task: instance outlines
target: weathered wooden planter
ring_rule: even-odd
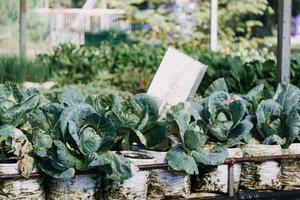
[[[196,181],[193,181],[193,190],[196,191],[200,192],[221,193],[227,193],[228,191],[228,165],[224,164],[217,166],[203,166],[199,167],[199,173],[200,173],[197,177]],[[241,169],[241,164],[237,163],[233,165],[234,169],[234,191],[237,191],[239,186],[240,181]],[[239,158],[243,157],[242,149],[238,148],[229,148],[228,150],[230,159],[231,158]]]
[[[291,190],[300,189],[300,160],[283,160],[282,163],[282,189],[287,190]],[[283,149],[282,151],[283,155],[287,155],[300,154],[300,143],[293,143],[295,144],[291,144],[288,149]]]
[[[262,162],[244,162],[243,164],[241,178],[241,182],[240,184],[241,188],[257,190],[280,190],[282,186],[281,177],[282,176],[280,163],[277,161],[266,161]],[[261,156],[265,156],[282,155],[282,153],[280,145],[270,145],[254,144],[250,144],[243,147],[243,152],[245,157]]]
[[[190,185],[190,176],[188,175],[177,175],[170,171],[166,169],[153,169],[155,170],[151,170],[148,189],[148,195],[149,197],[158,198],[183,198],[189,195],[191,186]],[[164,152],[156,152],[150,151],[149,153],[155,158],[155,162],[158,163],[165,163],[165,157],[166,153]]]
[[[148,183],[150,172],[151,171],[137,171],[134,176],[129,179],[125,180],[121,182],[114,181],[109,184],[106,184],[102,187],[104,191],[105,195],[104,194],[104,199],[109,199],[109,200],[113,199],[128,200],[146,200],[147,196]],[[132,161],[134,165],[138,165],[149,164],[154,163],[154,158],[149,154],[145,151],[122,151],[122,155],[123,155]]]
[[[56,200],[60,199],[62,200],[73,199],[96,200],[97,198],[97,194],[99,187],[100,179],[97,175],[93,174],[85,174],[83,175],[76,175],[72,178],[66,180],[50,178],[48,181],[47,188],[48,186],[47,193],[47,200]]]
[[[42,177],[37,177],[35,178],[31,178],[27,179],[23,178],[19,179],[6,179],[0,180],[0,199],[3,200],[12,200],[10,199],[19,200],[29,199],[32,200],[44,200],[45,198],[44,185],[44,178]],[[1,163],[0,166],[0,173],[3,175],[15,175],[19,174],[18,169],[18,167],[16,163]],[[33,172],[37,172],[37,168],[36,170],[35,168]]]

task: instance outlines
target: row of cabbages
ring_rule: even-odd
[[[166,156],[170,168],[176,171],[180,171],[192,175],[199,174],[193,177],[193,182],[192,186],[194,190],[209,192],[226,193],[228,188],[228,166],[223,164],[226,157],[242,157],[265,156],[288,154],[300,154],[300,144],[298,144],[300,137],[300,89],[290,84],[284,85],[279,85],[275,94],[271,94],[264,90],[264,85],[259,85],[244,95],[229,94],[224,79],[219,79],[212,83],[209,87],[202,98],[183,103],[172,107],[166,116],[166,120],[171,126],[173,131],[173,135],[176,135],[180,143],[171,147]],[[299,162],[295,161],[284,161],[281,163],[274,161],[269,161],[258,163],[246,162],[242,164],[234,164],[234,188],[236,192],[239,189],[271,190],[292,189],[296,188],[300,186],[300,171]]]
[[[65,198],[84,199],[144,199],[148,196],[156,197],[161,196],[187,196],[190,192],[190,174],[194,177],[192,186],[196,191],[227,192],[227,166],[222,164],[227,157],[257,156],[266,155],[294,154],[300,152],[300,148],[295,144],[289,145],[299,140],[300,122],[300,90],[292,85],[280,85],[272,99],[261,84],[245,95],[237,95],[229,94],[224,79],[217,79],[206,91],[202,98],[195,98],[190,101],[171,107],[166,114],[159,116],[159,107],[155,99],[145,94],[136,95],[127,101],[116,95],[91,97],[86,97],[74,90],[66,90],[58,94],[41,94],[35,89],[20,90],[12,83],[0,84],[0,142],[1,160],[0,171],[4,174],[13,174],[18,172],[27,179],[1,181],[0,192],[1,198],[14,199],[30,195],[32,199],[61,199]],[[300,185],[297,163],[284,161],[282,171],[279,163],[272,161],[260,163],[244,163],[243,170],[240,165],[235,164],[235,188],[262,189],[271,189],[292,188]],[[137,171],[136,165],[140,164],[165,162],[165,158],[171,171],[160,169],[145,171]],[[39,170],[47,175],[46,187],[43,186],[43,178],[29,178],[31,173]],[[42,188],[47,188],[46,194]],[[240,181],[241,169],[243,172]]]
[[[70,198],[78,199],[96,198],[95,194],[102,182],[107,182],[104,188],[106,190],[111,186],[110,190],[120,187],[116,184],[131,177],[137,170],[135,159],[126,159],[122,150],[130,150],[133,143],[138,147],[146,149],[168,150],[167,125],[159,119],[158,106],[155,99],[145,94],[135,95],[131,100],[125,100],[115,95],[108,96],[86,97],[74,90],[66,90],[58,94],[53,93],[41,95],[36,89],[21,90],[13,83],[0,84],[0,146],[1,156],[0,173],[9,176],[18,173],[28,179],[16,180],[1,179],[0,191],[1,199],[21,199],[25,197],[31,199],[42,199],[46,197],[43,188],[47,188],[46,199],[62,199],[66,194]],[[30,178],[31,173],[39,171],[47,175],[47,186],[43,187],[43,178]],[[75,175],[89,172],[92,170],[95,175]],[[103,189],[96,194],[104,195]],[[106,194],[113,194],[117,193],[109,192]],[[132,157],[130,152],[127,157]]]

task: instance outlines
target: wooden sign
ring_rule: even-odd
[[[167,108],[178,103],[183,102],[194,96],[199,85],[205,73],[207,66],[190,57],[171,47],[169,47],[152,81],[147,93],[148,94],[154,97],[159,101],[160,105],[160,114],[164,113]]]

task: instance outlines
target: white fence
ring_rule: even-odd
[[[53,9],[43,8],[34,10],[34,11],[49,27],[50,32],[49,37],[50,43],[52,46],[56,46],[61,43],[70,42],[77,44],[84,44],[84,32],[96,33],[109,30],[122,31],[130,31],[130,23],[126,20],[124,18],[125,13],[124,10],[112,9]]]

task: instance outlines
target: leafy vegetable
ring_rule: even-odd
[[[204,134],[202,129],[197,125],[197,121],[192,122],[189,124],[185,122],[183,118],[178,117],[174,120],[176,120],[180,130],[178,136],[180,143],[172,147],[167,153],[166,157],[168,164],[173,170],[177,171],[181,171],[190,174],[199,174],[197,163],[200,163],[206,165],[217,165],[223,163],[228,155],[227,151],[224,147],[220,146],[211,146],[205,145],[206,141],[208,140],[208,136]]]
[[[28,178],[30,175],[33,169],[34,164],[34,160],[30,155],[30,154],[32,150],[32,145],[25,134],[19,129],[12,127],[14,126],[8,125],[4,125],[0,127],[0,145],[1,161],[6,161],[9,159],[17,159],[18,163],[18,168],[20,172],[23,177]]]
[[[12,83],[6,83],[0,85],[0,123],[3,124],[9,124],[14,126],[18,126],[25,122],[28,115],[31,112],[37,107],[40,99],[38,91],[33,89],[28,89],[23,91],[19,89],[18,89],[16,85]]]
[[[298,113],[299,107],[300,91],[297,87],[290,84],[285,85],[279,85],[273,99],[262,100],[264,99],[262,92],[264,86],[260,85],[250,91],[244,98],[250,103],[249,110],[250,115],[247,117],[255,124],[255,128],[252,132],[252,136],[260,141],[265,144],[279,144],[286,148],[298,137],[300,129],[300,119]]]
[[[145,94],[139,94],[134,96],[131,100],[125,100],[119,97],[115,96],[111,96],[110,98],[104,97],[97,97],[94,104],[98,112],[108,116],[117,132],[117,139],[120,144],[122,149],[131,149],[132,142],[135,142],[144,148],[145,147],[149,149],[160,150],[164,150],[168,148],[168,143],[166,135],[166,128],[163,122],[159,121],[159,107],[155,99]]]
[[[40,100],[40,96],[38,91],[33,89],[22,90],[18,88],[15,84],[11,83],[7,83],[3,84],[0,84],[0,154],[0,160],[5,162],[10,159],[16,159],[18,163],[18,168],[22,176],[28,178],[32,172],[34,164],[34,160],[31,156],[32,146],[30,139],[26,134],[23,129],[28,118],[34,111],[38,105]]]
[[[116,132],[109,119],[104,115],[99,114],[92,105],[85,103],[74,102],[65,107],[56,103],[52,103],[44,105],[36,112],[37,119],[31,119],[31,125],[33,130],[34,152],[40,168],[47,174],[53,177],[66,179],[72,177],[76,170],[83,171],[94,168],[107,174],[107,177],[115,179],[125,179],[131,177],[131,165],[129,161],[123,157],[116,154],[111,151],[116,139]]]
[[[239,144],[242,139],[248,134],[252,128],[252,124],[248,119],[244,119],[246,112],[246,105],[244,100],[237,96],[229,95],[227,92],[218,91],[213,93],[202,102],[203,110],[201,114],[202,119],[207,126],[208,133],[213,137],[209,138],[213,141],[217,141],[222,143],[229,147]]]

